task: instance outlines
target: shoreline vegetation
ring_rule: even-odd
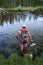
[[[43,65],[43,53],[39,58],[39,56],[35,58],[34,62],[28,55],[24,55],[24,57],[23,58],[19,56],[16,54],[12,54],[8,57],[10,58],[6,58],[2,55],[0,55],[0,65]]]
[[[9,8],[0,8],[0,12],[17,12],[28,11],[34,14],[41,15],[43,15],[43,7],[41,6],[39,7],[21,7]]]

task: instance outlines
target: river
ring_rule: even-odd
[[[30,33],[32,36],[35,43],[41,44],[42,47],[43,45],[43,17],[35,15],[36,14],[32,14],[27,11],[23,12],[15,12],[3,13],[5,14],[1,13],[0,16],[0,53],[6,55],[12,53],[10,52],[14,53],[12,52],[17,52],[17,48],[16,50],[15,47],[16,49],[19,42],[19,40],[17,40],[15,36],[16,34],[19,30],[20,28],[21,30],[22,25],[25,24],[30,32]]]

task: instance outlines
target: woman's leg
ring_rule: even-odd
[[[23,57],[24,55],[24,50],[23,52],[24,47],[23,43],[20,43],[20,56]]]
[[[24,47],[23,43],[20,43],[20,49],[22,53]]]

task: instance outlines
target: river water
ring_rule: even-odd
[[[30,32],[31,36],[32,35],[34,42],[42,45],[43,47],[43,17],[35,15],[36,14],[32,14],[27,11],[23,12],[16,12],[2,13],[0,15],[0,53],[4,54],[4,55],[8,54],[12,52],[16,52],[17,49],[14,48],[17,47],[17,46],[19,42],[19,40],[17,40],[15,36],[16,34],[19,30],[20,28],[21,30],[22,25],[25,24]]]

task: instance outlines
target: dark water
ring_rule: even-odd
[[[41,44],[42,47],[43,45],[43,17],[42,17],[35,15],[32,14],[28,12],[17,12],[19,13],[14,12],[11,12],[7,13],[0,13],[0,53],[5,55],[5,56],[11,53],[11,52],[14,53],[12,52],[17,52],[17,48],[19,41],[20,40],[17,40],[15,36],[16,34],[22,26],[24,23],[26,25],[32,36],[35,43]]]

